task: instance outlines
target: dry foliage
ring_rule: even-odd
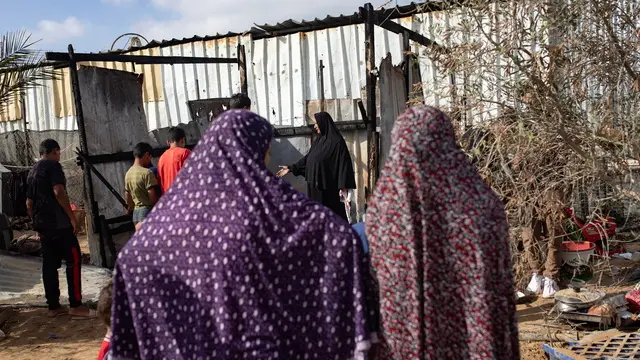
[[[607,215],[614,207],[622,219],[640,195],[634,190],[629,160],[640,160],[639,106],[640,98],[639,35],[640,3],[609,0],[528,0],[513,2],[493,2],[474,0],[437,15],[438,21],[423,33],[431,33],[446,50],[428,49],[422,60],[437,69],[443,87],[425,86],[425,99],[438,99],[459,125],[466,146],[482,174],[505,201],[511,227],[514,231],[514,262],[518,265],[524,257],[518,256],[518,228],[530,225],[533,217],[549,213],[557,205],[545,200],[551,190],[565,195],[565,203],[588,217]],[[527,273],[517,266],[520,281]],[[585,197],[590,206],[583,206]]]

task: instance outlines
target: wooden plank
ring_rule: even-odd
[[[95,61],[112,62],[119,62],[143,64],[192,64],[207,63],[230,64],[234,64],[238,63],[238,59],[232,58],[206,57],[159,56],[139,55],[128,55],[105,53],[75,53],[75,61],[80,62],[91,62]],[[70,61],[68,53],[47,52],[45,57],[49,60],[58,61]]]

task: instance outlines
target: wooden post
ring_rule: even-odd
[[[408,102],[411,98],[413,91],[413,58],[411,50],[410,41],[410,37],[409,33],[405,31],[402,38],[403,40],[403,46],[404,56],[405,70],[404,74],[407,91],[406,101]]]
[[[379,140],[377,132],[376,93],[376,77],[374,73],[376,67],[375,50],[375,39],[374,35],[375,25],[375,13],[372,5],[368,2],[361,10],[361,14],[365,21],[365,51],[366,73],[366,94],[367,100],[366,109],[369,122],[367,128],[368,154],[368,170],[369,180],[368,178],[369,195],[373,192],[379,174],[378,157],[378,144]]]
[[[318,75],[320,87],[320,111],[324,112],[325,110],[325,97],[324,76],[324,69],[323,60],[319,60],[319,73]]]
[[[245,49],[244,45],[238,45],[237,50],[238,61],[238,65],[240,73],[240,81],[241,93],[248,96],[247,70],[247,66]]]
[[[76,111],[76,120],[78,128],[80,147],[85,156],[89,156],[83,112],[79,82],[77,63],[75,59],[73,46],[70,43],[68,50],[70,60],[69,65],[72,92],[74,99],[74,103]],[[106,255],[104,249],[104,240],[100,230],[101,226],[99,219],[99,213],[97,204],[95,201],[95,196],[90,169],[86,166],[83,166],[84,183],[86,192],[85,198],[87,199],[91,210],[90,216],[94,233],[98,234],[100,247],[100,252],[101,266],[107,266]]]
[[[25,154],[24,165],[29,166],[33,165],[33,157],[34,155],[32,151],[32,145],[30,142],[30,136],[29,132],[26,108],[26,102],[25,95],[21,95],[20,101],[21,111],[21,115],[23,123],[25,144]]]

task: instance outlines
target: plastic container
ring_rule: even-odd
[[[565,263],[571,266],[576,267],[587,265],[592,254],[593,255],[596,247],[594,243],[588,242],[578,242],[568,241],[562,243],[561,250],[561,255],[564,262]]]

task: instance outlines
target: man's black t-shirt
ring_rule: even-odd
[[[41,232],[62,229],[67,229],[72,227],[70,219],[60,205],[55,197],[53,190],[54,185],[66,185],[66,179],[62,167],[59,162],[53,160],[43,159],[35,164],[28,177],[28,183],[27,198],[33,200],[33,215],[34,229]]]

